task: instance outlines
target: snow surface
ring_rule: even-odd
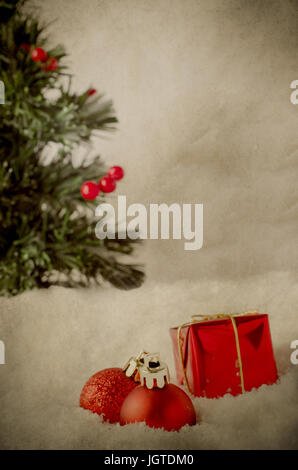
[[[0,448],[5,449],[203,449],[298,449],[298,367],[290,363],[290,343],[298,338],[297,319],[297,275],[283,272],[245,279],[239,282],[231,281],[176,282],[171,284],[160,284],[149,282],[137,290],[125,292],[109,288],[85,290],[74,290],[54,287],[48,290],[34,291],[9,299],[0,299],[0,335],[6,346],[6,365],[0,365]],[[194,398],[196,409],[201,418],[201,424],[194,427],[186,427],[177,432],[154,430],[141,423],[123,427],[102,422],[100,417],[78,407],[81,388],[90,375],[106,367],[122,366],[126,359],[143,348],[160,352],[169,365],[172,378],[174,382],[173,356],[168,328],[186,320],[194,313],[215,313],[221,311],[235,311],[236,306],[239,312],[251,309],[270,313],[271,331],[280,378],[279,383],[236,397],[226,396],[219,399]]]

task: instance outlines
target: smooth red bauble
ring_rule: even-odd
[[[124,171],[123,171],[122,167],[118,166],[114,166],[109,169],[108,175],[115,180],[120,180],[122,179],[124,175]]]
[[[99,186],[95,183],[90,181],[85,183],[81,186],[81,194],[85,200],[93,200],[98,196],[99,192]]]
[[[109,176],[102,177],[99,182],[99,188],[102,192],[107,193],[113,192],[115,190],[116,186],[116,184],[113,178],[112,178],[108,175]]]
[[[31,56],[32,60],[36,62],[39,61],[44,62],[47,60],[48,56],[45,50],[39,47],[37,47],[32,51]]]
[[[58,62],[56,58],[55,57],[51,57],[48,62],[48,63],[45,68],[46,71],[54,71],[58,69]]]
[[[93,88],[88,91],[88,96],[91,96],[97,92],[97,90]]]
[[[132,391],[123,402],[120,414],[120,424],[123,425],[130,423],[145,421],[148,426],[155,428],[163,428],[168,431],[177,431],[186,424],[191,425],[196,425],[196,414],[191,400],[183,390],[173,384],[167,384],[161,389],[157,388],[149,389],[144,386],[139,386]]]
[[[80,406],[93,412],[103,416],[103,420],[112,423],[119,422],[120,414],[120,410],[124,400],[133,389],[138,385],[133,378],[127,377],[121,368],[109,368],[96,373],[86,383],[82,390],[80,398]]]

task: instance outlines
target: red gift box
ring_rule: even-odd
[[[268,314],[259,314],[255,312],[242,314],[222,314],[202,319],[195,319],[203,316],[194,316],[192,321],[175,328],[170,328],[170,334],[173,342],[175,363],[178,383],[185,383],[189,391],[195,395],[210,398],[215,398],[229,393],[235,396],[265,384],[273,384],[278,378],[272,345],[268,318]]]

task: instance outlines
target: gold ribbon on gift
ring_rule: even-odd
[[[235,318],[248,315],[258,315],[259,313],[255,311],[249,311],[242,313],[221,313],[213,315],[206,316],[206,315],[191,315],[191,321],[184,323],[178,327],[177,332],[178,349],[181,367],[182,369],[184,382],[186,385],[189,392],[191,392],[188,381],[186,373],[186,368],[184,367],[183,350],[183,338],[181,334],[182,328],[201,322],[219,319],[224,319],[229,318],[232,324],[235,340],[239,367],[242,393],[246,392],[245,391],[243,370],[239,339],[237,327],[235,320]]]

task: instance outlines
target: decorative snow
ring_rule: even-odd
[[[112,288],[75,290],[58,287],[26,293],[10,299],[0,298],[0,336],[6,347],[6,365],[0,365],[0,449],[133,449],[293,449],[298,448],[298,367],[291,363],[291,342],[298,336],[296,308],[298,304],[297,277],[288,273],[272,273],[239,281],[217,282],[213,281],[193,282],[186,281],[156,284],[149,282],[139,289],[131,291],[118,291]],[[168,328],[186,320],[194,313],[216,313],[220,311],[244,311],[252,308],[269,313],[273,344],[280,378],[279,383],[235,397],[227,395],[219,399],[194,398],[194,405],[201,418],[201,424],[174,432],[151,429],[143,423],[124,426],[102,422],[101,417],[79,408],[79,397],[82,386],[93,373],[107,367],[123,366],[123,360],[143,349],[159,352],[170,368],[171,381],[175,383],[175,377],[172,348]]]

